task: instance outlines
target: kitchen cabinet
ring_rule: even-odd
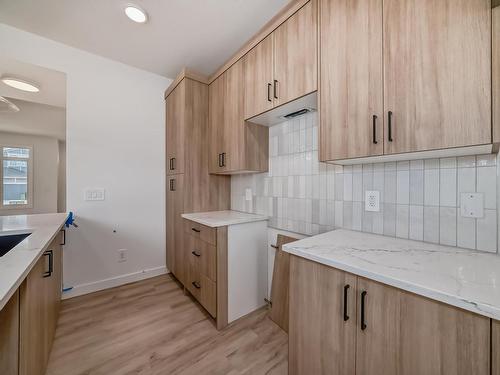
[[[317,64],[318,58],[317,35],[317,0],[311,0],[278,27],[244,56],[245,81],[244,95],[245,99],[244,118],[248,119],[317,90]]]
[[[19,356],[18,352],[19,346],[19,291],[16,291],[15,293],[0,312],[0,373],[3,375],[18,375],[18,366]]]
[[[386,285],[291,255],[290,290],[290,373],[304,373],[327,374],[333,373],[352,374],[482,374],[490,374],[490,319]],[[349,285],[346,296],[341,293]]]
[[[492,319],[492,375],[500,375],[500,322]]]
[[[59,233],[30,272],[19,288],[20,303],[19,314],[19,375],[43,375],[47,365],[58,319],[62,285],[62,269],[61,236]]]
[[[335,269],[323,266],[317,263],[290,255],[290,291],[289,300],[290,304],[289,319],[289,371],[290,375],[299,374],[332,374],[355,375],[356,303],[356,277]]]
[[[320,11],[319,15],[320,31],[319,41],[320,49],[320,93],[320,156],[321,160],[331,160],[379,155],[383,154],[384,140],[383,76],[382,53],[382,0],[355,1],[345,0],[319,0]]]
[[[500,5],[497,1],[497,6],[492,11],[492,84],[493,88],[492,93],[493,111],[493,143],[500,143]]]
[[[491,4],[489,0],[447,0],[436,2],[432,0],[370,0],[366,2],[338,0],[320,0],[320,78],[320,161],[343,161],[347,159],[485,145],[492,143],[492,89]]]
[[[184,70],[167,91],[166,102],[166,141],[167,145],[166,162],[167,166],[166,223],[167,227],[166,250],[167,267],[185,287],[188,279],[188,259],[184,253],[183,221],[181,217],[182,213],[224,209],[230,208],[230,180],[228,176],[209,175],[209,165],[210,159],[206,157],[209,152],[207,138],[219,141],[218,137],[208,132],[209,87],[200,75]],[[212,96],[212,102],[218,96]],[[215,112],[209,114],[214,117]]]
[[[209,160],[210,172],[214,174],[229,174],[251,172],[263,172],[268,170],[268,128],[263,126],[244,122],[244,87],[243,60],[239,60],[213,82],[211,83],[209,93],[210,99],[209,134],[210,132]]]

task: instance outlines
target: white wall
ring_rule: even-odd
[[[0,132],[0,144],[4,145],[23,146],[33,146],[33,208],[21,209],[0,209],[0,216],[7,215],[50,213],[57,212],[58,186],[58,166],[59,153],[58,140],[54,138],[32,135],[16,134],[4,132]]]
[[[79,228],[69,230],[64,256],[64,287],[76,287],[68,296],[91,291],[165,271],[165,157],[164,106],[163,93],[171,80],[64,45],[5,25],[0,24],[0,43],[3,52],[16,59],[67,73],[67,209],[76,212]],[[106,200],[102,202],[87,202],[83,200],[85,188],[106,188]],[[128,248],[128,262],[117,263],[117,249]]]

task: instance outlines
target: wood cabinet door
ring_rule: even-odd
[[[62,250],[61,246],[62,240],[62,235],[60,232],[48,247],[48,251],[52,251],[52,272],[50,276],[46,278],[47,286],[47,335],[46,339],[47,341],[46,345],[49,350],[49,354],[52,347],[52,343],[54,338],[59,316],[62,288]]]
[[[51,292],[51,281],[46,276],[49,269],[48,263],[48,253],[42,257],[38,261],[20,286],[20,331],[19,360],[19,375],[44,375],[51,347],[49,338],[51,329],[50,316]]]
[[[248,119],[269,110],[273,108],[273,36],[269,35],[245,55],[243,59],[245,80],[244,89],[244,118]]]
[[[382,53],[382,17],[383,9],[382,0],[319,0],[320,14],[320,85],[321,89],[320,102],[320,160],[331,160],[379,155],[383,154],[383,76]]]
[[[289,374],[331,374],[354,375],[355,369],[356,307],[355,303],[356,277],[347,273],[295,256],[290,256],[290,264],[289,359]],[[347,311],[348,321],[344,317],[344,289],[347,285]]]
[[[491,143],[491,0],[384,0],[384,76],[385,116],[392,112],[391,120],[386,119],[386,130],[385,154],[446,148]],[[389,134],[389,122],[392,126]]]
[[[0,312],[0,374],[5,375],[18,375],[19,345],[19,290],[14,294]]]
[[[486,375],[490,373],[490,319],[479,315],[406,292],[402,292],[400,303],[400,317],[399,374],[412,375],[426,374],[431,375]]]
[[[224,113],[224,136],[222,137],[223,143],[223,171],[229,171],[245,169],[245,146],[244,142],[245,138],[244,103],[244,77],[243,60],[240,59],[225,72]]]
[[[274,77],[276,85],[274,104],[275,106],[283,104],[317,90],[317,64],[318,60],[317,33],[317,0],[311,0],[273,32],[274,40]]]
[[[220,76],[209,85],[209,151],[208,160],[210,173],[218,173],[223,168],[221,164],[221,157],[224,140],[224,103],[225,81],[225,75],[224,73]]]
[[[184,173],[184,130],[185,102],[186,80],[184,79],[179,84],[170,94],[166,99],[166,154],[167,158],[166,163],[167,171],[167,175]]]
[[[500,375],[500,322],[496,320],[492,320],[492,371],[492,375]]]
[[[398,346],[400,315],[399,295],[401,291],[370,280],[358,277],[357,284],[357,313],[356,350],[356,375],[372,375],[376,374],[393,375],[399,375],[398,368]]]
[[[167,265],[169,269],[179,281],[185,285],[187,268],[184,247],[183,221],[181,215],[184,211],[184,194],[183,190],[184,184],[184,175],[175,175],[168,178],[167,195],[167,214],[166,218],[167,224]]]

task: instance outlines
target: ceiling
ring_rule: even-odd
[[[7,58],[0,56],[0,76],[7,75],[25,79],[36,84],[40,87],[40,91],[36,93],[22,91],[8,86],[0,81],[0,96],[12,98],[35,103],[42,104],[64,108],[66,107],[66,74],[64,73],[30,64]]]
[[[227,60],[290,0],[133,0],[132,3],[139,6],[149,14],[149,21],[145,24],[137,24],[129,20],[123,12],[124,7],[131,3],[127,1],[95,0],[46,0],[42,1],[24,0],[0,0],[0,22],[106,57],[171,78],[175,77],[184,66],[205,74],[211,74]]]

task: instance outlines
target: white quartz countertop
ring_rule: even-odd
[[[283,249],[292,254],[330,266],[360,276],[364,277],[479,314],[495,319],[500,320],[500,256],[492,254],[408,240],[399,239],[340,229],[284,245]]]
[[[229,210],[219,211],[206,212],[183,214],[181,216],[186,219],[211,227],[219,227],[231,225],[262,221],[268,220],[267,216],[252,214]]]
[[[68,216],[65,212],[58,214],[48,214],[5,216],[0,216],[0,236],[5,235],[27,233],[32,233],[0,259],[0,310],[4,307],[26,277],[33,267],[63,226]]]

